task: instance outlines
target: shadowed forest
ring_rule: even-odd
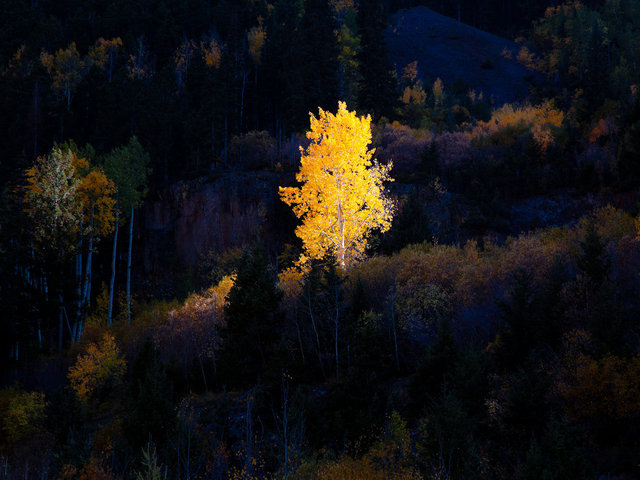
[[[0,372],[0,479],[99,480],[383,480],[633,479],[640,469],[640,0],[537,1],[507,0],[3,0],[0,4]]]

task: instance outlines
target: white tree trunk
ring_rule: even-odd
[[[127,303],[127,316],[129,324],[131,323],[131,278],[132,256],[132,244],[133,232],[134,212],[134,208],[132,204],[130,214],[129,237],[128,257],[127,268],[127,281],[126,285]]]
[[[109,299],[108,316],[108,325],[111,326],[112,324],[113,304],[116,269],[117,244],[119,228],[119,213],[117,203],[116,206],[116,220],[114,236],[112,255],[112,273],[110,281]]]
[[[84,285],[82,299],[82,305],[84,310],[90,303],[90,298],[91,274],[92,258],[94,237],[93,233],[94,221],[93,210],[93,206],[91,212],[90,232],[88,249],[87,258],[85,269]]]

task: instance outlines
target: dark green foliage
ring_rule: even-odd
[[[534,352],[524,361],[522,366],[510,377],[506,405],[503,415],[503,419],[510,433],[521,440],[527,440],[532,435],[537,435],[541,434],[546,423],[550,419],[553,412],[553,405],[549,394],[552,380],[547,372],[545,372],[541,357]]]
[[[449,321],[444,319],[440,324],[437,337],[435,343],[428,349],[420,363],[412,379],[410,386],[411,399],[415,404],[417,410],[422,410],[429,400],[442,391],[444,385],[450,381],[453,374],[460,355]]]
[[[430,218],[422,202],[416,189],[412,188],[409,192],[400,212],[394,218],[391,228],[384,236],[382,242],[382,250],[388,254],[400,250],[407,245],[419,243],[430,240],[431,232],[429,223]]]
[[[600,287],[607,278],[611,268],[611,260],[609,255],[606,250],[606,247],[592,222],[587,224],[584,240],[580,242],[581,253],[577,260],[577,266],[587,278],[594,289]]]
[[[138,451],[151,440],[162,449],[166,447],[168,442],[173,436],[176,425],[176,412],[174,407],[172,385],[168,377],[152,342],[149,340],[144,343],[140,352],[135,359],[130,370],[129,388],[126,413],[123,424],[123,433],[134,451]]]
[[[358,112],[363,113],[371,113],[375,119],[384,116],[388,118],[392,116],[396,102],[397,92],[397,81],[394,74],[394,70],[389,60],[388,53],[383,37],[384,22],[385,18],[381,0],[364,0],[360,2],[358,13],[358,28],[361,38],[361,47],[357,57],[359,65],[361,79],[358,92]]]
[[[299,56],[297,60],[300,70],[292,93],[294,102],[297,96],[301,96],[300,105],[296,107],[293,119],[299,116],[300,120],[294,124],[305,128],[308,124],[308,112],[316,114],[319,107],[325,110],[335,110],[338,101],[337,94],[337,48],[333,20],[328,1],[321,0],[306,0],[304,8],[304,14],[301,20],[298,35],[295,41],[299,43]]]
[[[229,385],[241,385],[252,384],[262,379],[267,382],[274,375],[278,375],[282,366],[281,343],[282,334],[281,327],[282,318],[278,308],[283,293],[277,288],[275,276],[268,264],[266,253],[262,247],[255,247],[245,251],[239,263],[236,279],[228,297],[228,303],[225,309],[226,327],[222,330],[223,342],[221,356],[221,383]]]
[[[353,444],[357,441],[366,442],[374,426],[379,425],[384,417],[387,395],[384,386],[374,371],[366,374],[354,370],[343,377],[331,390],[312,397],[308,409],[308,425],[309,439],[313,446]]]
[[[430,470],[443,470],[452,475],[469,478],[473,478],[472,474],[477,469],[481,462],[476,447],[476,442],[474,438],[475,422],[469,415],[467,410],[454,391],[450,391],[445,387],[440,395],[430,403],[425,416],[419,421],[416,447],[420,463]]]
[[[509,294],[509,300],[501,303],[502,317],[507,326],[501,330],[496,342],[495,353],[499,364],[505,369],[512,370],[526,358],[532,348],[539,346],[544,338],[545,319],[542,317],[540,308],[538,304],[539,301],[531,273],[521,270],[515,274],[512,288]]]
[[[584,480],[597,478],[591,461],[586,450],[582,447],[584,439],[579,429],[566,419],[552,419],[541,437],[533,437],[522,470],[522,480],[560,479],[575,480]]]

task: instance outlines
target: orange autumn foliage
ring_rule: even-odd
[[[79,399],[83,402],[88,402],[96,392],[102,388],[111,380],[119,382],[125,373],[126,367],[126,361],[121,355],[114,337],[105,333],[101,341],[89,344],[85,352],[79,355],[75,363],[69,370],[68,377],[72,387]]]
[[[212,39],[208,41],[200,43],[200,51],[204,60],[205,64],[210,67],[219,68],[221,63],[222,55],[222,47],[216,39]]]
[[[235,275],[224,276],[216,286],[211,287],[201,294],[191,294],[180,307],[169,311],[166,323],[158,326],[154,334],[154,340],[161,351],[178,357],[183,356],[196,355],[202,358],[214,358],[214,352],[219,343],[218,329],[224,325],[224,310],[229,292],[235,280]]]
[[[116,189],[113,181],[107,177],[102,168],[96,167],[80,179],[78,190],[79,199],[86,217],[91,219],[93,223],[93,228],[98,235],[105,236],[112,232],[115,224],[115,198]]]
[[[523,131],[530,130],[535,142],[542,152],[546,151],[554,141],[554,128],[560,128],[564,120],[564,113],[553,106],[552,102],[548,101],[536,106],[524,105],[519,107],[507,104],[493,112],[491,119],[485,122],[480,120],[468,135],[473,141],[488,137],[508,128],[522,129]]]

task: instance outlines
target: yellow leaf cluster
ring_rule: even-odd
[[[391,225],[393,205],[385,195],[383,183],[392,179],[388,175],[391,165],[383,166],[372,160],[374,151],[368,148],[371,138],[371,116],[358,117],[355,112],[349,112],[345,102],[339,102],[339,109],[336,115],[319,109],[319,117],[310,116],[311,130],[306,134],[311,143],[307,149],[301,148],[301,166],[296,178],[302,187],[280,187],[280,197],[304,223],[296,228],[296,233],[303,243],[304,253],[299,263],[303,264],[309,259],[322,259],[332,253],[343,268],[351,265],[362,256],[367,245],[367,238],[375,228],[385,232]]]
[[[185,74],[188,69],[189,64],[193,55],[198,51],[198,46],[194,41],[190,40],[186,40],[175,50],[173,57],[173,61],[175,65],[176,72],[181,74]]]
[[[247,34],[248,46],[250,55],[255,65],[259,65],[261,61],[262,50],[263,51],[267,36],[266,31],[262,23],[262,18],[259,18],[259,25],[250,29]]]
[[[95,392],[104,386],[109,379],[120,380],[124,374],[126,369],[126,362],[122,356],[113,336],[105,334],[101,342],[97,343],[90,343],[87,348],[85,353],[79,355],[75,363],[70,369],[68,375],[71,385],[78,397],[83,402],[87,402]]]
[[[45,417],[45,410],[46,404],[44,394],[39,392],[25,392],[20,390],[8,389],[3,392],[12,396],[3,415],[3,420],[2,429],[8,442],[14,443],[32,435],[40,429]]]
[[[127,71],[129,79],[142,80],[152,77],[152,66],[149,57],[149,53],[142,39],[138,39],[136,48],[134,53],[130,54],[127,63]]]
[[[89,58],[92,62],[95,65],[101,69],[106,69],[108,60],[113,57],[122,46],[123,44],[122,39],[118,37],[108,40],[101,37],[96,41],[94,46],[89,49]]]
[[[418,75],[418,68],[417,70],[418,62],[414,61],[405,66],[403,70],[402,79],[407,81],[410,83],[414,83]]]
[[[81,179],[78,189],[79,198],[82,204],[84,211],[88,218],[92,218],[95,231],[101,236],[105,236],[112,232],[115,224],[115,197],[116,189],[113,181],[109,179],[101,168],[96,167]]]
[[[201,52],[206,65],[210,67],[215,67],[216,69],[220,67],[222,55],[222,46],[214,39],[209,40],[211,41],[205,42],[201,42],[200,47]]]
[[[65,49],[60,49],[54,54],[43,51],[40,56],[40,60],[52,79],[52,88],[67,99],[67,104],[69,104],[71,91],[81,80],[85,66],[85,63],[77,49],[75,42],[73,42]]]
[[[427,97],[426,93],[422,87],[420,82],[410,86],[406,86],[403,92],[402,100],[404,104],[425,104]]]
[[[439,78],[437,78],[434,83],[432,89],[436,105],[440,105],[444,100],[445,96],[444,89],[444,85],[443,81]]]

